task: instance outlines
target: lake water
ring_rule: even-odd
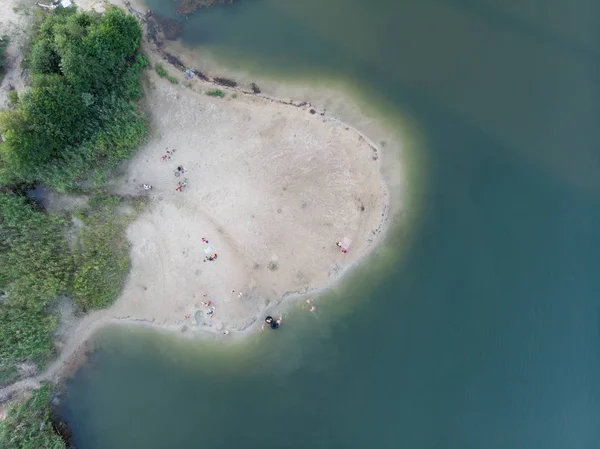
[[[185,23],[184,41],[213,55],[223,66],[244,66],[256,76],[311,82],[315,79],[343,80],[345,87],[386,116],[388,126],[410,126],[416,137],[405,145],[409,183],[409,209],[379,253],[341,288],[319,302],[315,315],[294,305],[280,331],[263,333],[240,344],[183,341],[144,329],[108,329],[98,336],[98,351],[68,384],[64,413],[78,449],[199,448],[337,448],[486,448],[594,449],[600,446],[600,64],[600,2],[592,0],[239,0],[233,5],[199,11]],[[151,8],[172,15],[173,1],[147,0]]]

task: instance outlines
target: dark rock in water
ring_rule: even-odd
[[[256,83],[252,82],[250,86],[251,88],[253,93],[256,94],[261,93],[261,89],[259,87]]]
[[[26,196],[31,200],[35,202],[39,207],[44,209],[48,206],[49,200],[50,191],[41,185],[38,185],[33,188],[25,191]]]
[[[209,81],[209,78],[205,74],[198,70],[193,70],[193,73],[200,79],[204,81]]]
[[[196,10],[202,7],[207,7],[211,6],[215,4],[232,4],[234,0],[179,0],[178,5],[176,12],[179,15],[188,15],[192,13]]]
[[[222,77],[214,77],[214,82],[220,85],[226,86],[229,87],[236,87],[238,83],[236,81]]]
[[[183,29],[183,23],[181,20],[177,20],[159,15],[154,13],[153,18],[160,27],[164,37],[167,40],[177,40],[181,36]]]

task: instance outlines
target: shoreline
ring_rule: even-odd
[[[207,338],[220,339],[221,330],[200,325],[196,330],[182,321],[177,323],[167,323],[168,320],[152,320],[144,318],[133,318],[129,315],[115,315],[113,310],[116,303],[106,309],[91,312],[78,319],[75,327],[66,333],[70,335],[56,360],[49,364],[43,372],[36,376],[22,379],[0,390],[0,403],[10,399],[13,394],[38,387],[41,382],[49,381],[54,384],[58,384],[78,367],[70,362],[76,358],[84,345],[100,330],[113,325],[124,326],[146,326],[155,330],[186,338]],[[381,243],[387,238],[390,228],[391,195],[384,177],[380,171],[380,182],[383,195],[383,208],[375,230],[369,239],[368,243],[355,260],[343,267],[334,277],[322,284],[300,291],[288,290],[278,297],[275,302],[254,315],[250,322],[238,329],[232,329],[230,339],[247,338],[256,329],[259,316],[285,304],[289,304],[300,298],[322,296],[324,292],[336,288],[349,272],[358,269]],[[227,87],[210,80],[199,79],[199,82],[209,84],[225,91],[259,99],[263,101],[285,106],[291,106],[296,109],[309,110],[313,109],[310,103],[303,101],[284,100],[238,87]],[[379,155],[383,150],[356,127],[349,125],[335,117],[328,116],[324,110],[316,111],[311,115],[318,115],[324,122],[331,122],[343,127],[355,135]],[[150,54],[151,59],[155,59],[157,54],[165,58],[158,50],[147,47],[153,45],[144,34],[141,45],[144,52]],[[87,7],[79,6],[84,10],[89,10],[92,5],[87,3]],[[130,3],[126,1],[125,5],[131,11]],[[161,59],[166,63],[175,68],[168,60]],[[401,215],[401,208],[393,216]]]

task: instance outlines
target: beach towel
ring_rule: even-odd
[[[346,251],[349,249],[351,242],[351,241],[348,237],[344,237],[341,243],[341,248]]]
[[[206,254],[212,254],[210,253],[214,252],[213,248],[210,246],[208,247],[204,250],[205,255]]]

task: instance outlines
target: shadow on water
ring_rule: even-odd
[[[48,207],[50,199],[49,200],[50,191],[46,188],[40,185],[37,185],[32,188],[25,191],[26,196],[32,201],[36,203],[40,208],[44,209]]]

